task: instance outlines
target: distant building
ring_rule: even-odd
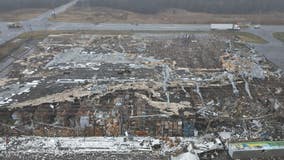
[[[240,30],[240,26],[236,24],[211,24],[210,27],[211,30]]]

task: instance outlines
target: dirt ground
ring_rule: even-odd
[[[195,24],[220,23],[247,23],[249,22],[255,24],[284,24],[284,13],[268,13],[260,15],[259,14],[241,15],[233,15],[213,14],[205,13],[189,12],[184,10],[178,9],[170,9],[160,12],[156,14],[141,14],[127,11],[123,10],[115,9],[100,7],[94,7],[84,8],[74,7],[57,16],[56,19],[51,19],[56,21],[79,22],[84,22],[101,23],[105,22],[122,23],[163,23],[188,24],[186,23]]]
[[[47,11],[47,9],[41,8],[37,9],[21,9],[15,10],[4,12],[0,12],[0,21],[18,21],[30,19],[35,17],[41,14],[46,11]]]

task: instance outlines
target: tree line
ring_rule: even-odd
[[[104,7],[108,7],[127,10],[135,12],[144,13],[155,13],[165,9],[172,8],[177,8],[195,12],[221,13],[244,13],[242,14],[251,13],[260,13],[265,12],[284,11],[284,0],[80,0],[77,5],[81,7],[94,6]]]
[[[67,3],[67,2],[71,0],[0,0],[0,11],[6,11],[18,9],[29,8],[53,8],[60,5]]]

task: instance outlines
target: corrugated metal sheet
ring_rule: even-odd
[[[259,142],[251,142],[233,143],[229,144],[229,148],[228,146],[230,156],[234,159],[240,159],[257,158],[280,157],[284,157],[284,141],[261,141]]]

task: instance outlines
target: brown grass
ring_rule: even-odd
[[[14,39],[9,41],[4,44],[0,45],[0,60],[1,60],[10,54],[14,51],[20,48],[24,43],[32,38],[33,39],[42,39],[48,35],[48,32],[32,32],[28,33],[24,33],[15,38]]]
[[[263,44],[267,43],[267,41],[260,37],[251,33],[243,32],[236,32],[234,35],[238,37],[241,41],[243,41],[247,43]]]
[[[30,19],[38,16],[44,12],[48,10],[49,9],[45,9],[41,8],[42,9],[21,9],[9,11],[4,12],[0,12],[0,21],[8,21],[12,22],[24,20]]]
[[[284,32],[276,32],[274,33],[273,34],[274,38],[275,38],[283,42],[284,42]]]
[[[189,12],[179,9],[169,9],[165,11],[154,14],[141,14],[127,11],[123,10],[115,9],[101,7],[87,8],[83,8],[73,7],[68,10],[64,13],[57,15],[56,19],[52,18],[50,19],[55,21],[78,22],[82,22],[101,23],[105,22],[122,23],[162,23],[191,24],[197,24],[220,23],[243,23],[250,22],[256,24],[284,24],[284,13],[269,13],[260,15],[256,14],[244,15],[235,15],[213,14],[205,13]]]
[[[21,41],[13,41],[9,42],[0,46],[0,60],[1,60],[7,56],[13,51],[20,47],[22,43]]]

